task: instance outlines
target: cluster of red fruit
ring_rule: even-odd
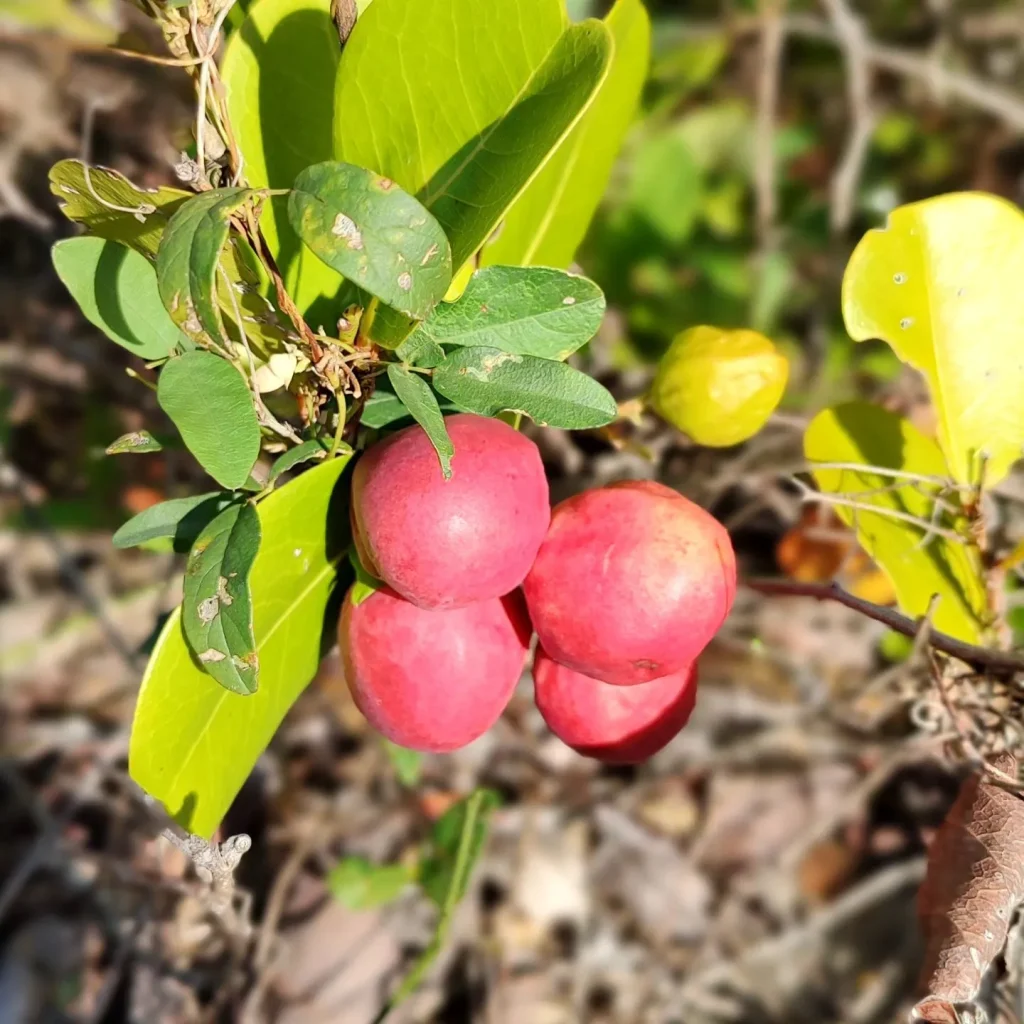
[[[398,745],[423,751],[450,752],[480,737],[502,714],[521,675],[534,629],[540,638],[533,669],[537,706],[551,730],[576,751],[611,762],[635,764],[662,748],[687,722],[696,700],[696,659],[729,613],[736,587],[735,559],[727,533],[713,517],[671,489],[652,482],[624,482],[585,492],[551,509],[547,482],[537,445],[500,420],[459,413],[445,420],[455,451],[452,479],[445,481],[429,439],[418,425],[399,432],[367,450],[354,472],[351,511],[354,541],[364,567],[386,584],[357,605],[348,595],[338,628],[345,675],[357,706],[376,729]]]

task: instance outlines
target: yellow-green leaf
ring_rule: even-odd
[[[247,697],[229,692],[195,664],[182,634],[179,610],[173,614],[160,635],[143,678],[131,734],[129,761],[130,776],[165,807],[183,828],[209,839],[288,710],[318,669],[323,631],[333,636],[333,623],[325,622],[338,566],[349,543],[344,481],[338,482],[347,460],[340,457],[317,466],[268,496],[258,507],[263,540],[250,575],[254,633],[260,666],[260,688]]]
[[[609,72],[591,105],[528,188],[510,208],[495,239],[483,247],[480,265],[502,264],[568,267],[584,236],[605,189],[624,136],[632,121],[648,67],[650,47],[650,21],[641,0],[618,0],[605,20],[615,46]]]
[[[260,0],[252,5],[241,28],[230,36],[221,73],[228,92],[228,110],[245,159],[244,173],[252,187],[290,188],[297,175],[309,165],[333,158],[334,83],[341,52],[337,31],[330,15],[330,0]],[[287,197],[279,196],[265,203],[260,226],[283,274],[289,293],[305,313],[319,300],[334,298],[342,282],[340,275],[305,248],[287,220]]]
[[[892,581],[902,611],[915,617],[925,614],[933,595],[940,595],[932,625],[967,642],[980,641],[986,618],[986,595],[976,551],[962,541],[934,534],[931,524],[946,532],[963,530],[963,518],[946,514],[933,520],[937,494],[957,506],[957,494],[939,447],[905,419],[868,402],[850,402],[822,411],[808,426],[804,440],[805,457],[812,463],[864,465],[864,470],[832,467],[814,468],[814,476],[820,490],[850,504],[835,506],[839,516],[855,529],[860,543]]]
[[[868,231],[855,250],[844,275],[842,303],[847,328],[853,339],[883,338],[901,359],[923,372],[928,382],[938,417],[938,439],[955,480],[976,484],[981,473],[980,456],[985,455],[984,483],[996,484],[1022,452],[1024,438],[1024,358],[1021,347],[1024,328],[1024,216],[1016,206],[1001,198],[981,193],[954,193],[903,206],[892,212],[885,229]]]

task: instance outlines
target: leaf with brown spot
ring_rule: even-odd
[[[957,1006],[975,1000],[985,974],[1004,946],[1012,913],[1024,895],[1024,800],[992,783],[984,774],[976,773],[967,779],[931,846],[926,877],[919,894],[919,912],[927,944],[920,989],[927,994],[914,1008],[912,1019],[930,1024],[957,1024]],[[1016,777],[1016,760],[1004,753],[994,763],[1001,771]]]

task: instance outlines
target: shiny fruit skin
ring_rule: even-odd
[[[549,491],[537,445],[499,419],[457,413],[445,421],[455,449],[450,480],[444,480],[436,452],[420,426],[407,427],[370,448],[358,462],[353,475],[351,517],[356,546],[366,569],[408,600],[423,608],[455,608],[505,595],[520,586],[535,557],[550,520]]]
[[[693,663],[670,675],[634,686],[615,686],[587,677],[553,661],[542,648],[538,648],[533,667],[536,703],[547,725],[558,738],[581,754],[612,764],[636,764],[647,760],[670,742],[686,724],[694,708],[697,690],[697,665]]]
[[[736,594],[736,564],[728,533],[709,513],[669,488],[651,481],[627,481],[588,491],[562,502],[554,511],[551,527],[523,587],[533,625],[545,650],[555,660],[587,676],[618,685],[632,685],[674,673],[696,659],[726,618]]]
[[[746,441],[761,430],[777,407],[785,391],[789,370],[787,359],[768,338],[752,330],[725,330],[708,326],[698,326],[683,332],[676,338],[660,361],[647,401],[656,413],[700,444],[711,447],[727,447]]]
[[[530,640],[530,625],[518,593],[456,609],[428,610],[416,607],[386,587],[354,605],[351,590],[343,606],[338,632],[345,678],[357,706],[373,727],[395,744],[426,752],[451,752],[475,740],[497,721],[510,699],[524,667]]]

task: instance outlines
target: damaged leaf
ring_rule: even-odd
[[[259,517],[252,503],[247,502],[227,508],[201,532],[190,553],[184,576],[181,620],[185,638],[202,669],[228,690],[240,694],[254,694],[258,688],[259,663],[253,631],[252,599],[249,586],[249,575],[259,547],[261,536]]]
[[[189,336],[201,340],[205,335],[217,342],[226,340],[218,299],[217,271],[222,251],[228,239],[230,216],[257,194],[249,189],[229,188],[209,191],[193,197],[172,215],[159,246],[156,264],[160,296],[172,318]]]
[[[508,410],[525,413],[540,424],[570,429],[587,429],[610,423],[617,415],[616,403],[611,394],[594,379],[562,362],[511,353],[488,347],[456,348],[433,373],[434,388],[462,409],[484,415],[492,415]]]
[[[329,160],[307,168],[296,178],[287,209],[292,228],[324,263],[389,306],[415,319],[424,319],[445,295],[451,281],[452,261],[450,245],[439,223],[418,200],[401,189],[395,182],[362,167]]]

